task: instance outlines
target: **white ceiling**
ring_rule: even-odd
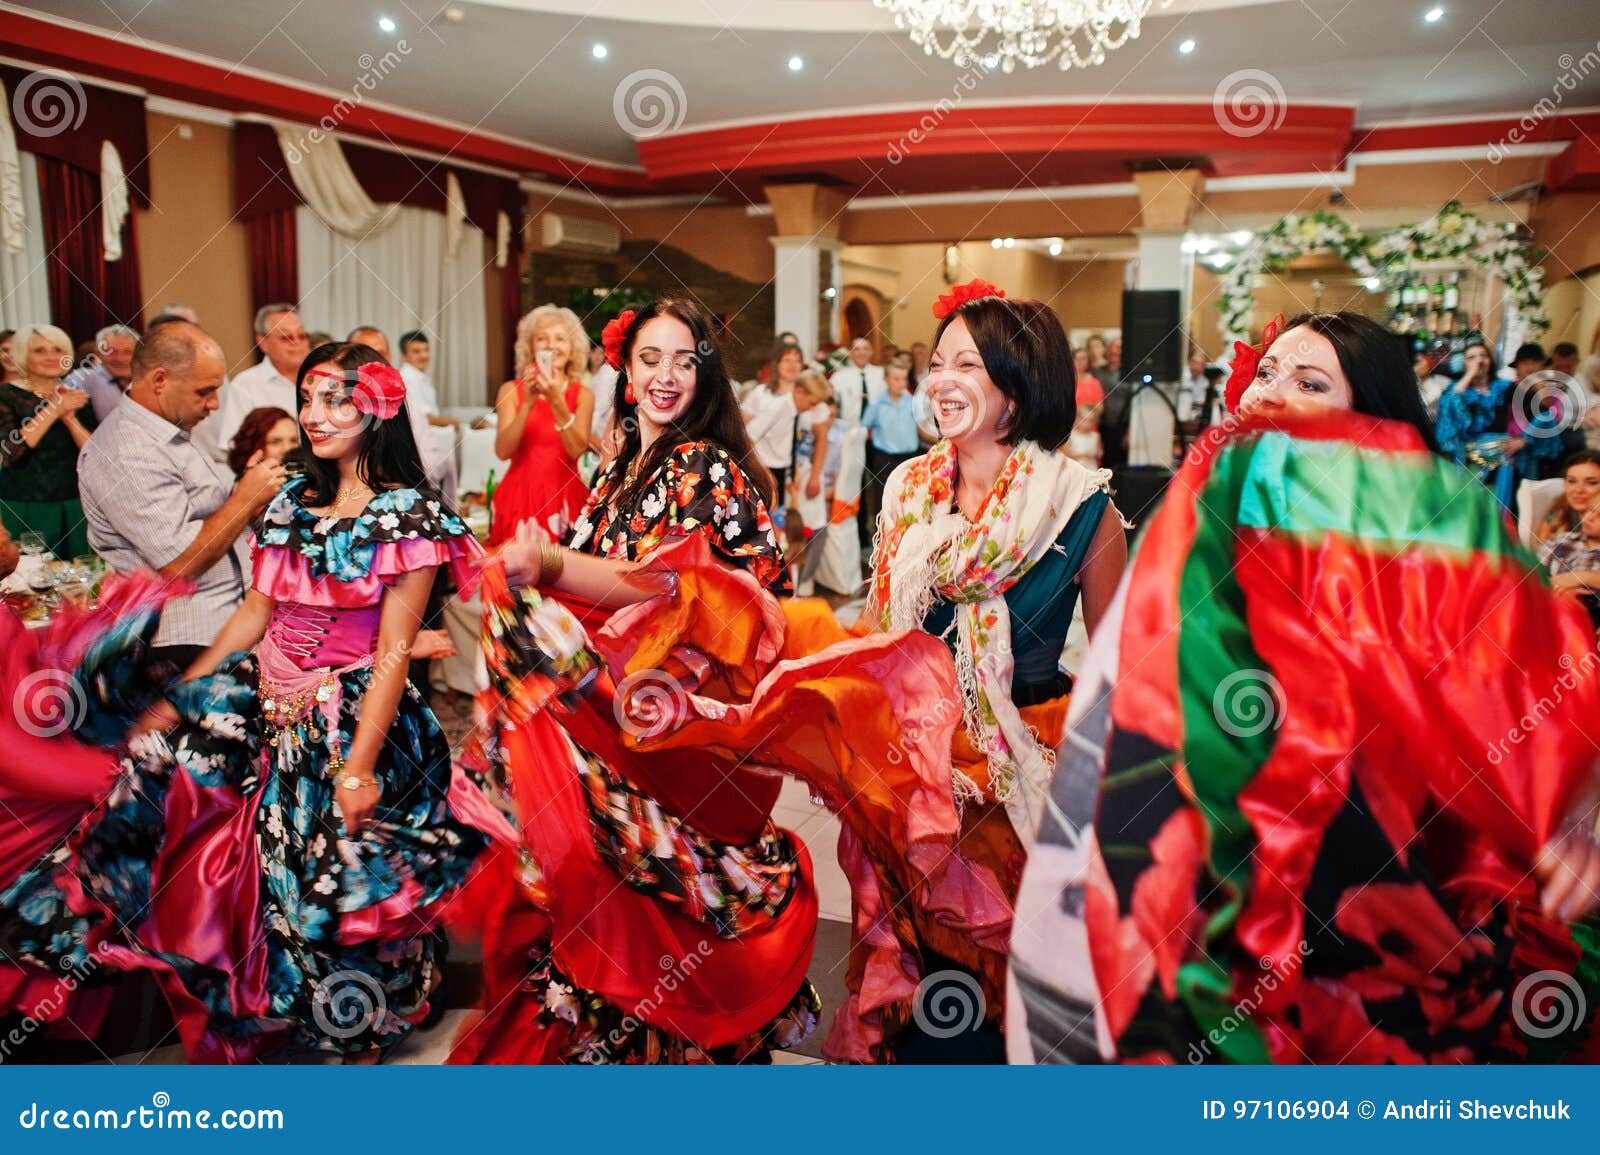
[[[1578,0],[1442,0],[1447,15],[1435,25],[1421,19],[1433,0],[1180,0],[1146,20],[1143,34],[1093,71],[993,73],[964,91],[954,64],[922,55],[868,0],[503,0],[492,3],[428,0],[29,0],[26,11],[71,20],[155,47],[176,48],[346,95],[364,71],[363,54],[381,54],[404,38],[410,53],[366,95],[369,100],[587,157],[630,164],[638,162],[633,138],[619,126],[612,103],[624,78],[644,68],[668,72],[683,89],[683,129],[728,121],[957,99],[990,102],[1164,97],[1210,100],[1224,78],[1241,69],[1260,69],[1275,75],[1290,103],[1334,101],[1357,104],[1357,122],[1525,111],[1541,98],[1559,94],[1565,109],[1600,105],[1600,67],[1565,90],[1559,81],[1600,41],[1600,4]],[[393,36],[378,30],[380,14],[399,23]],[[1198,42],[1193,55],[1179,55],[1177,45],[1188,37]],[[805,60],[798,74],[785,67],[791,54]],[[596,41],[609,48],[605,61],[591,57]],[[459,23],[445,18],[447,6],[462,11]]]

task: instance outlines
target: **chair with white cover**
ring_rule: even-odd
[[[1563,494],[1565,482],[1561,477],[1541,480],[1526,480],[1521,483],[1516,495],[1518,537],[1523,544],[1531,549],[1536,544],[1535,533],[1549,512],[1556,499]]]

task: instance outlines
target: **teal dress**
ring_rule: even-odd
[[[1097,491],[1082,503],[1062,531],[1052,549],[1003,595],[1011,618],[1013,660],[1012,699],[1018,707],[1037,705],[1071,692],[1071,678],[1059,671],[1059,663],[1080,593],[1078,573],[1110,500],[1107,492]],[[954,604],[942,599],[936,601],[924,620],[923,630],[941,637],[955,651]]]
[[[1003,595],[1011,618],[1013,666],[1012,700],[1019,708],[1041,704],[1071,693],[1073,679],[1059,671],[1059,662],[1080,594],[1079,571],[1110,500],[1107,493],[1098,490],[1079,506],[1049,552]],[[1004,1064],[1006,1051],[997,1021],[988,1021],[974,1029],[951,1037],[926,1032],[915,1018],[905,1028],[896,1047],[896,1062],[911,1064]],[[924,618],[923,629],[942,638],[953,650],[958,643],[953,604],[940,598]],[[924,950],[924,974],[958,971],[968,975],[973,989],[979,989],[978,975],[949,958]]]

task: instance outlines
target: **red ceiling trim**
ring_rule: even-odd
[[[1229,132],[1210,103],[1105,103],[1094,105],[1035,105],[952,109],[942,116],[932,109],[861,113],[692,131],[640,142],[639,153],[651,177],[659,180],[709,172],[768,167],[801,168],[851,161],[898,164],[898,155],[941,156],[1006,153],[1123,153],[1129,156],[1230,157],[1230,170],[1244,157],[1279,160],[1282,172],[1336,166],[1348,146],[1354,118],[1353,108],[1303,105],[1286,109],[1280,124],[1251,134],[1249,124]]]
[[[1502,117],[1445,123],[1404,124],[1357,130],[1352,140],[1352,151],[1375,152],[1422,148],[1491,146],[1530,143],[1550,143],[1600,136],[1600,112],[1541,116],[1531,109],[1525,117]]]
[[[330,115],[339,97],[223,68],[31,16],[8,12],[0,25],[0,51],[50,65],[145,88],[149,93],[237,113],[257,113],[313,124]],[[468,132],[398,112],[357,105],[338,124],[338,131],[402,147],[409,146],[449,156],[576,183],[596,192],[647,191],[651,186],[646,174],[601,163],[576,160],[535,147]]]

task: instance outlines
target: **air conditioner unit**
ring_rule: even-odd
[[[611,254],[619,251],[621,240],[620,229],[614,224],[587,218],[568,216],[546,212],[541,217],[542,242],[545,247],[581,252]]]

